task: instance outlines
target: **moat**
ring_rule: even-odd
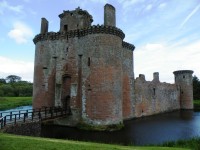
[[[182,111],[177,111],[153,116],[130,120],[125,122],[125,126],[122,130],[113,132],[105,132],[85,131],[74,128],[59,126],[47,125],[49,126],[42,126],[42,136],[45,137],[65,139],[69,139],[85,141],[92,141],[106,143],[114,143],[126,145],[134,144],[139,145],[153,144],[157,144],[168,141],[172,141],[180,139],[188,139],[196,136],[200,136],[200,111],[188,111],[190,110],[185,111],[181,110]]]

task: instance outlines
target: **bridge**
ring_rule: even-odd
[[[50,119],[53,119],[69,115],[71,113],[66,108],[58,107],[41,107],[43,108],[33,109],[22,110],[16,111],[12,111],[4,112],[0,113],[0,129],[2,129],[7,126],[12,125],[14,125],[18,123],[23,123],[37,121],[42,121]]]

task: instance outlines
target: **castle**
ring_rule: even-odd
[[[122,30],[116,27],[115,7],[107,3],[104,7],[104,25],[95,25],[91,26],[93,19],[91,15],[86,11],[79,8],[71,11],[64,11],[59,15],[60,19],[60,28],[59,32],[48,32],[48,21],[42,17],[41,26],[41,32],[33,40],[36,46],[35,51],[34,81],[33,98],[33,107],[38,108],[45,106],[59,106],[67,108],[72,114],[64,121],[57,122],[60,124],[68,124],[76,126],[80,122],[94,126],[103,125],[115,125],[123,123],[123,120],[165,112],[180,109],[193,109],[193,96],[192,75],[193,71],[189,70],[174,71],[175,79],[175,84],[163,83],[159,82],[159,75],[157,72],[153,74],[154,77],[152,81],[146,81],[145,76],[141,74],[138,78],[134,78],[133,54],[135,47],[131,44],[123,41],[125,35]]]

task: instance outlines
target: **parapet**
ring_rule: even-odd
[[[78,37],[82,37],[86,35],[93,34],[99,34],[103,33],[106,34],[110,34],[115,35],[119,37],[123,40],[125,36],[125,35],[122,30],[119,29],[115,27],[107,26],[103,26],[96,25],[89,27],[89,28],[77,30],[72,30],[68,32],[49,32],[44,34],[40,34],[36,35],[33,41],[35,44],[39,41],[50,40],[56,40],[69,38]],[[128,45],[130,46],[132,45],[130,44]],[[125,44],[127,45],[129,44]],[[133,49],[133,46],[132,47]]]
[[[173,74],[175,75],[182,74],[186,73],[193,74],[193,71],[191,70],[176,70],[178,71],[174,71]]]
[[[123,47],[131,50],[134,51],[135,47],[135,46],[129,43],[123,41],[122,44]]]

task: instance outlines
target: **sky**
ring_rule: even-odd
[[[32,82],[33,81],[35,46],[32,40],[40,32],[41,18],[44,17],[49,21],[49,31],[59,32],[60,18],[57,16],[65,10],[73,10],[78,7],[88,11],[93,17],[93,25],[103,24],[104,6],[107,2],[116,8],[116,26],[125,32],[125,37],[124,41],[131,43],[136,47],[134,51],[134,70],[135,78],[139,76],[139,74],[145,74],[146,80],[152,81],[154,72],[159,72],[160,80],[162,82],[174,83],[174,78],[173,71],[180,70],[193,70],[195,75],[200,79],[200,65],[199,61],[200,57],[200,0],[0,0],[0,73],[0,78],[5,78],[9,75],[17,75],[23,78],[21,79]]]

